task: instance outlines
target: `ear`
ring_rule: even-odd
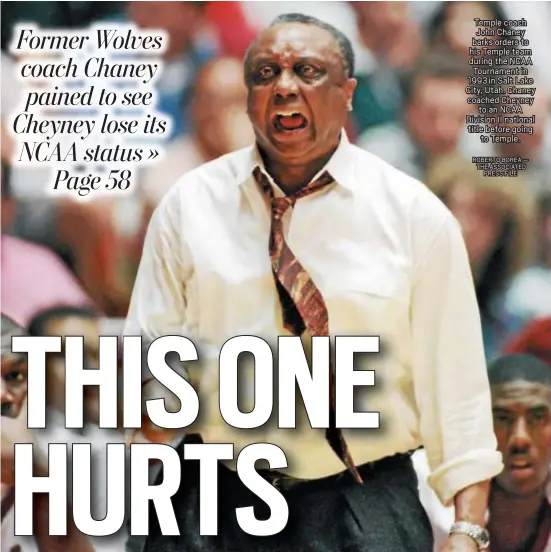
[[[352,111],[353,107],[353,97],[357,84],[357,80],[353,78],[348,78],[343,86],[345,93],[347,101],[347,105],[348,111]]]

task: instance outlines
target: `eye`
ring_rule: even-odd
[[[274,67],[270,66],[262,66],[257,72],[257,76],[259,80],[267,80],[271,78],[275,75],[275,71]]]
[[[14,370],[7,373],[3,375],[3,378],[6,382],[11,383],[21,383],[25,380],[25,376],[22,372]]]
[[[496,423],[506,424],[511,423],[511,419],[509,415],[507,413],[497,411],[499,412],[494,412],[493,416]]]
[[[533,423],[539,423],[546,422],[548,418],[548,411],[543,409],[539,409],[534,411],[533,410],[531,417]]]
[[[305,77],[308,78],[313,78],[317,76],[319,72],[319,70],[315,67],[309,64],[302,64],[297,67],[297,69],[300,75]]]

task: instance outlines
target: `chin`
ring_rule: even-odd
[[[541,481],[527,480],[521,483],[512,481],[508,478],[505,478],[498,481],[501,487],[509,494],[519,497],[527,497],[542,492],[545,487],[545,481]]]

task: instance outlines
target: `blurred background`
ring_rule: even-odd
[[[11,336],[26,330],[32,335],[84,335],[86,367],[98,367],[98,335],[121,335],[148,222],[157,204],[181,174],[209,160],[252,143],[253,135],[245,111],[246,94],[241,63],[247,47],[258,31],[283,12],[302,12],[332,23],[351,39],[356,53],[358,85],[347,130],[350,140],[425,183],[449,208],[460,222],[467,246],[481,314],[487,360],[506,352],[527,352],[551,363],[551,2],[181,2],[144,2],[1,2],[2,227],[1,256],[2,368],[2,498],[11,494],[14,484],[9,455],[14,442],[30,442],[21,404],[26,395],[26,360],[9,354]],[[26,21],[44,28],[80,29],[96,22],[131,22],[144,29],[165,29],[169,40],[162,73],[157,82],[158,108],[173,124],[163,146],[166,154],[153,166],[140,169],[133,194],[106,196],[84,202],[48,194],[48,173],[34,167],[19,167],[12,161],[15,149],[9,130],[9,117],[23,93],[16,78],[13,59],[8,51],[14,25]],[[536,101],[524,114],[537,116],[533,134],[521,136],[521,143],[500,147],[481,143],[478,135],[466,132],[465,115],[478,113],[466,103],[466,77],[473,74],[467,58],[476,19],[526,19],[533,64],[528,69],[537,86]],[[97,395],[86,396],[86,427],[76,435],[63,422],[65,369],[64,354],[51,354],[47,362],[48,409],[56,423],[38,442],[91,442],[98,446],[124,440],[122,433],[98,429]],[[472,156],[507,155],[531,159],[528,170],[515,178],[485,178],[470,161]],[[120,540],[106,546],[105,541],[96,550],[123,550]],[[2,523],[3,538],[13,529]]]
[[[528,347],[531,325],[551,315],[551,41],[551,3],[543,2],[144,2],[2,2],[2,314],[29,329],[35,320],[53,311],[56,319],[68,319],[61,306],[80,310],[88,321],[93,314],[95,331],[101,334],[119,334],[127,310],[147,224],[155,206],[182,173],[230,151],[249,145],[254,139],[245,111],[242,59],[248,45],[259,29],[283,12],[302,12],[332,23],[350,37],[356,50],[358,87],[347,130],[352,141],[422,181],[444,201],[458,219],[464,231],[481,311],[486,351],[489,359],[511,347]],[[158,109],[172,120],[172,132],[166,138],[164,158],[154,165],[140,170],[134,194],[81,201],[46,194],[45,174],[38,169],[16,167],[11,161],[14,147],[5,121],[22,94],[8,49],[14,24],[28,21],[45,28],[77,29],[98,22],[132,22],[143,29],[163,28],[169,35],[163,71],[158,83]],[[474,112],[465,100],[466,75],[473,75],[467,59],[475,19],[525,19],[534,65],[528,68],[537,85],[536,102],[523,115],[537,115],[533,135],[522,135],[521,143],[500,147],[481,143],[478,135],[466,133],[465,116]],[[469,161],[472,155],[516,155],[530,159],[528,170],[517,178],[484,178]],[[543,343],[551,349],[551,335],[543,335]]]

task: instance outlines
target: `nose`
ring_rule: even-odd
[[[529,431],[528,425],[523,417],[521,417],[516,422],[512,430],[509,441],[509,451],[519,453],[526,452],[530,449],[531,443],[531,437]]]
[[[276,99],[295,98],[298,94],[298,86],[294,76],[289,69],[281,72],[279,79],[277,79],[275,87]]]

